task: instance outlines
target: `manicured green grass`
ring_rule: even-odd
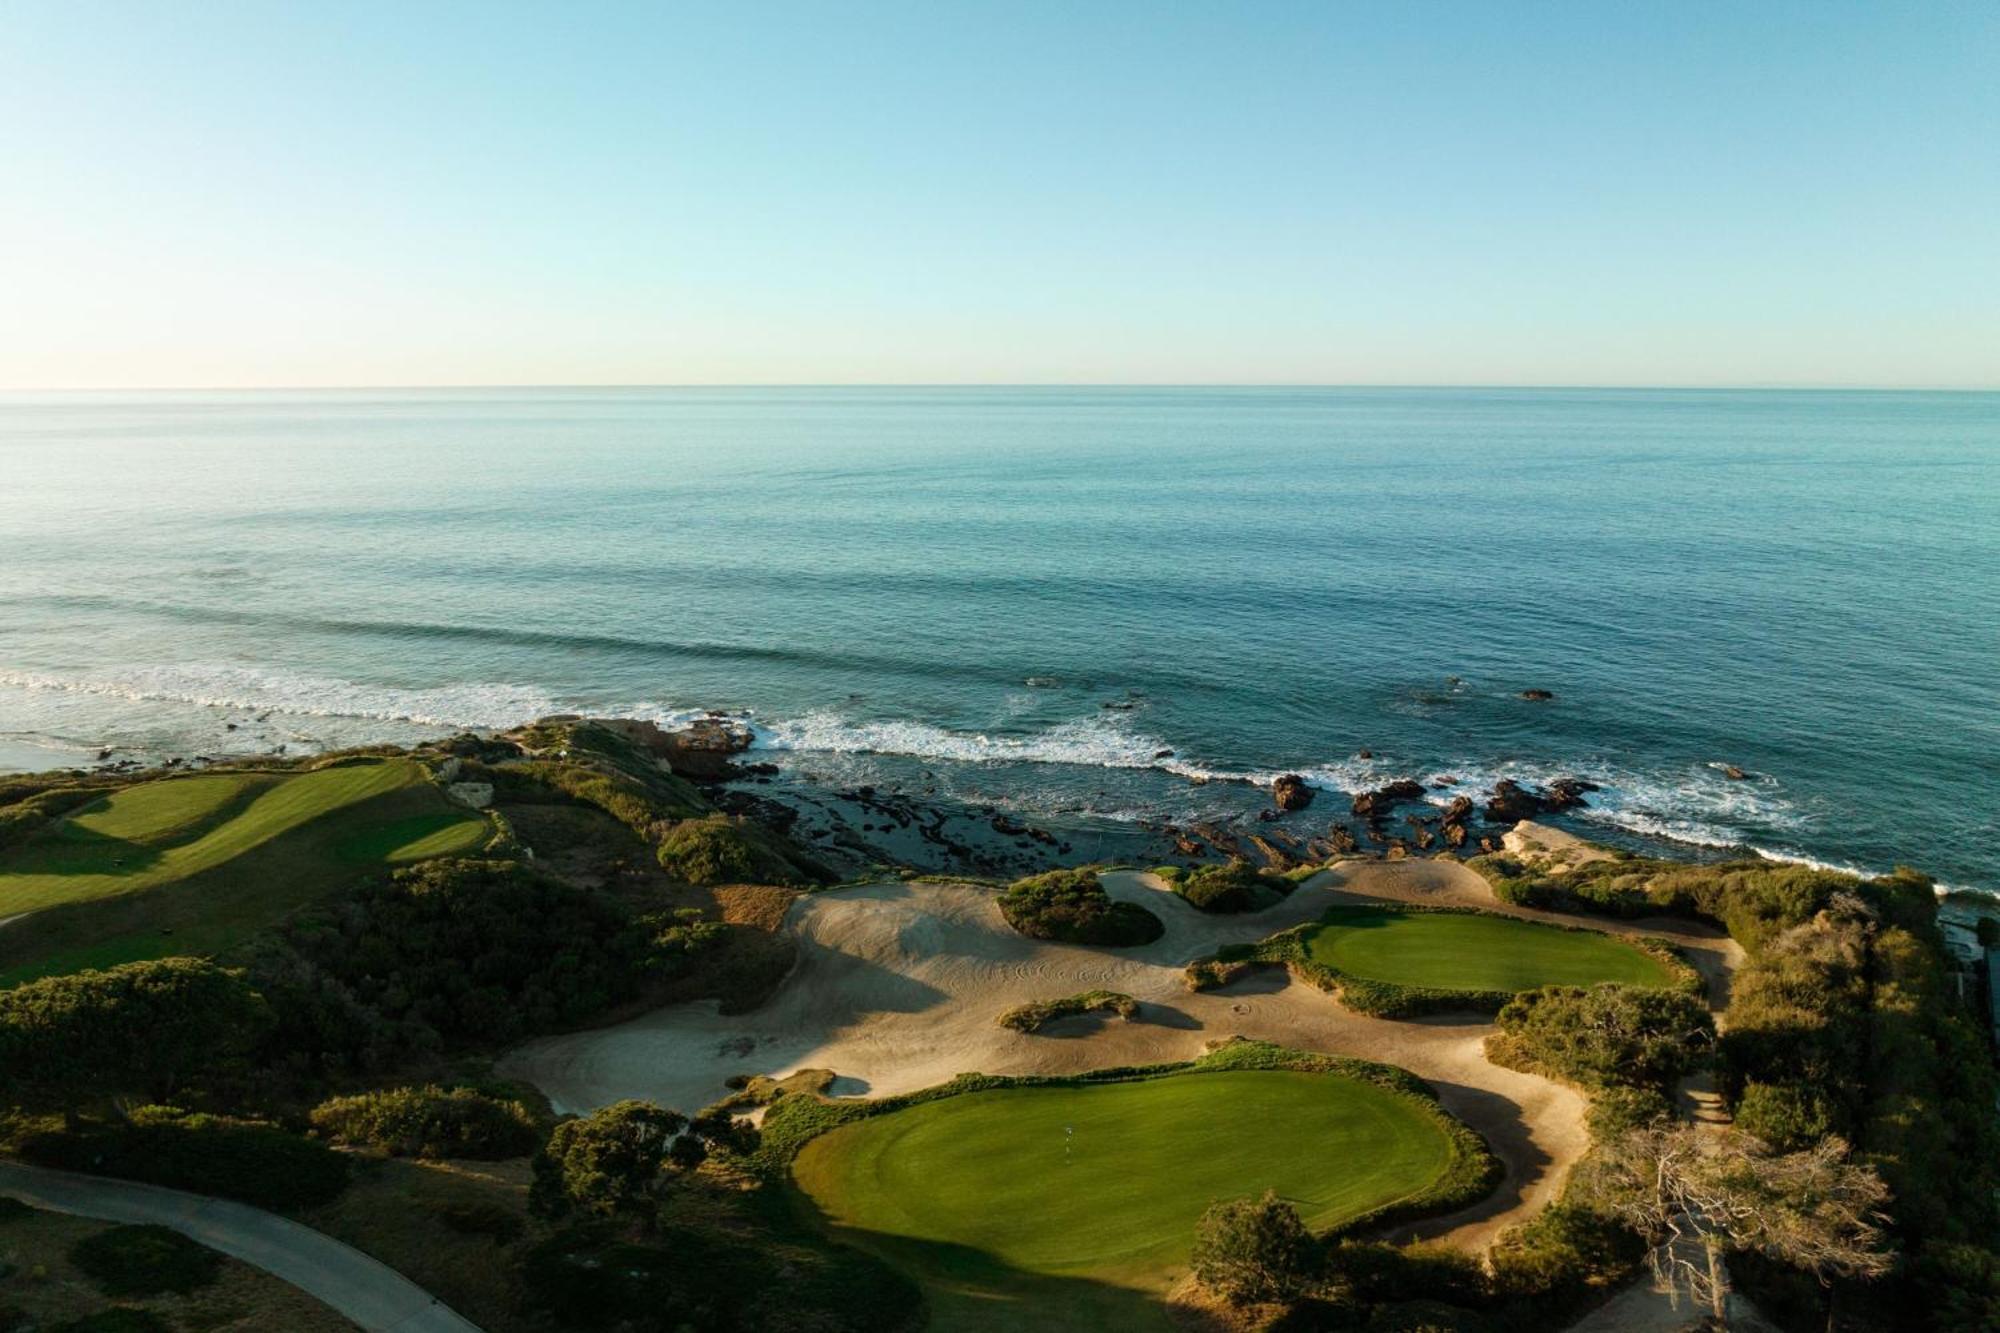
[[[1079,1086],[1017,1086],[950,1096],[847,1123],[807,1142],[792,1164],[793,1180],[843,1238],[879,1251],[931,1287],[937,1328],[1156,1327],[1163,1321],[1156,1294],[1187,1258],[1196,1222],[1210,1201],[1276,1189],[1316,1229],[1327,1229],[1433,1188],[1459,1158],[1439,1118],[1408,1095],[1352,1077],[1284,1069],[1244,1069]]]
[[[365,759],[314,770],[196,774],[146,782],[112,792],[0,857],[0,918],[22,916],[0,928],[0,986],[47,975],[177,953],[210,954],[223,951],[302,904],[353,880],[364,868],[476,851],[492,833],[487,819],[449,803],[414,760]]]
[[[1344,976],[1399,986],[1466,991],[1514,992],[1555,984],[1587,985],[1606,982],[1645,986],[1667,986],[1675,980],[1669,968],[1655,957],[1616,938],[1593,931],[1570,930],[1490,913],[1411,911],[1365,906],[1338,906],[1327,910],[1319,927],[1304,936],[1307,958]]]

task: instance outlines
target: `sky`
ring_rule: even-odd
[[[556,3],[0,0],[0,388],[753,383],[1274,383],[2000,387],[2000,2],[1848,3],[1261,2]]]

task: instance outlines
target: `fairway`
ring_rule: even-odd
[[[487,818],[449,803],[418,762],[402,759],[363,759],[310,770],[203,773],[155,780],[115,790],[0,856],[0,917],[18,916],[0,935],[0,986],[46,974],[178,953],[215,953],[370,867],[477,851],[492,834]]]
[[[1018,1276],[1078,1277],[1113,1286],[1150,1288],[1186,1261],[1196,1222],[1210,1201],[1275,1190],[1295,1205],[1309,1226],[1321,1230],[1432,1186],[1452,1164],[1455,1149],[1438,1122],[1409,1099],[1372,1084],[1331,1074],[1283,1070],[1235,1070],[1085,1086],[1026,1086],[963,1094],[852,1122],[808,1142],[793,1165],[795,1182],[847,1239],[885,1247],[890,1257],[931,1278],[1005,1289]]]
[[[1557,984],[1587,985],[1608,982],[1647,986],[1671,985],[1673,978],[1667,965],[1620,939],[1593,931],[1571,930],[1489,913],[1408,911],[1370,906],[1339,906],[1329,909],[1304,943],[1310,960],[1350,977],[1405,986],[1457,990],[1510,992]]]

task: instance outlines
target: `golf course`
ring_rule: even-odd
[[[1156,1297],[1185,1261],[1196,1223],[1209,1202],[1273,1190],[1295,1206],[1308,1227],[1323,1232],[1396,1204],[1446,1204],[1484,1189],[1485,1150],[1427,1096],[1395,1083],[1401,1072],[1349,1061],[1352,1069],[1263,1047],[1265,1067],[1230,1067],[1229,1053],[1120,1081],[1031,1083],[949,1094],[852,1120],[808,1141],[793,1162],[793,1180],[827,1227],[920,1275],[939,1300],[937,1327],[1023,1326],[1024,1315],[1039,1327],[1130,1327],[1143,1297]]]
[[[174,953],[217,953],[353,874],[357,866],[403,864],[436,856],[475,853],[493,834],[488,818],[449,802],[421,764],[408,759],[361,758],[305,770],[203,772],[148,781],[110,791],[0,852],[0,983]]]
[[[1413,911],[1390,905],[1339,905],[1326,909],[1319,926],[1304,936],[1305,953],[1312,962],[1347,977],[1397,986],[1457,991],[1514,992],[1543,986],[1611,983],[1661,987],[1674,981],[1668,965],[1622,939],[1595,931],[1570,929],[1483,912]]]

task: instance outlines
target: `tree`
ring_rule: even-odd
[[[1292,1299],[1302,1292],[1313,1274],[1316,1245],[1293,1207],[1269,1190],[1261,1199],[1239,1199],[1213,1202],[1200,1218],[1190,1262],[1198,1281],[1235,1304]]]
[[[54,1106],[71,1115],[83,1100],[138,1092],[156,1101],[167,1101],[188,1080],[244,1054],[264,1035],[273,1021],[263,999],[236,973],[199,958],[172,957],[39,980],[0,993],[0,1095],[17,1104]]]
[[[1747,1136],[1678,1123],[1630,1130],[1608,1152],[1602,1181],[1604,1207],[1654,1243],[1649,1262],[1662,1288],[1675,1295],[1684,1290],[1723,1320],[1730,1280],[1723,1262],[1730,1251],[1755,1251],[1810,1273],[1823,1282],[1833,1276],[1872,1277],[1888,1272],[1892,1261],[1882,1248],[1887,1188],[1871,1167],[1846,1161],[1848,1145],[1833,1136],[1799,1153],[1777,1154]]]
[[[605,1216],[631,1215],[649,1227],[656,1210],[658,1193],[664,1184],[663,1169],[688,1123],[684,1115],[641,1100],[622,1100],[587,1116],[558,1124],[534,1165],[533,1204],[544,1215],[561,1216],[573,1210]]]

